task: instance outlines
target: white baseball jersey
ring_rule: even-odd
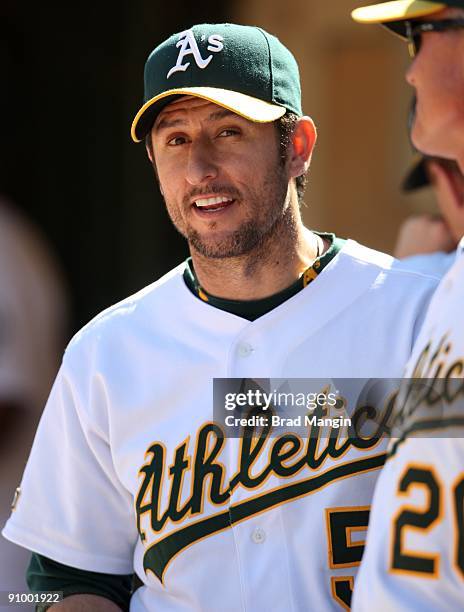
[[[316,610],[339,610],[349,603],[354,578],[361,556],[371,497],[378,470],[384,460],[384,445],[375,437],[363,440],[316,437],[285,442],[282,438],[224,439],[213,421],[213,378],[265,378],[400,377],[436,283],[435,279],[397,268],[393,259],[349,241],[312,284],[273,310],[252,322],[207,305],[188,290],[182,276],[184,264],[141,292],[102,313],[75,336],[68,348],[37,433],[16,506],[3,532],[8,539],[64,564],[91,571],[126,574],[135,570],[144,584],[131,598],[131,611],[176,612],[198,610],[209,612]]]
[[[442,251],[420,255],[416,255],[404,258],[401,261],[404,266],[409,269],[427,274],[430,274],[442,277],[447,273],[454,263],[456,259],[456,250],[449,253],[443,252]]]
[[[455,611],[464,609],[464,327],[463,323],[464,301],[464,257],[462,253],[440,285],[435,295],[406,372],[407,377],[421,380],[417,395],[409,405],[402,402],[400,410],[408,417],[402,425],[403,436],[391,443],[391,453],[377,482],[369,526],[366,550],[356,584],[353,607],[356,612],[370,612],[375,601],[375,611],[416,610],[423,612]]]

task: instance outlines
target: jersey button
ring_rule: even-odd
[[[250,356],[254,349],[249,343],[243,342],[238,345],[238,353],[240,357],[246,357]]]
[[[261,528],[255,528],[252,534],[252,539],[254,543],[259,544],[263,543],[266,539],[266,535],[265,531]]]

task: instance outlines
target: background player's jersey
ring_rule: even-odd
[[[361,378],[401,376],[435,284],[434,279],[396,268],[393,259],[348,241],[314,282],[275,309],[252,322],[212,307],[194,296],[184,284],[182,265],[158,282],[98,316],[71,341],[36,437],[15,509],[4,531],[7,538],[64,564],[91,571],[127,574],[135,569],[144,584],[131,599],[131,611],[176,612],[198,610],[209,612],[316,610],[339,610],[349,604],[354,577],[361,557],[370,501],[378,469],[384,460],[384,446],[373,433],[372,439],[347,439],[346,430],[329,439],[316,428],[311,438],[224,439],[212,421],[213,378]]]
[[[432,301],[428,314],[406,372],[407,377],[422,379],[415,383],[416,391],[410,395],[410,402],[403,404],[403,437],[393,441],[389,448],[391,452],[377,482],[370,519],[366,549],[356,583],[352,608],[357,612],[377,611],[410,610],[425,612],[464,610],[464,254],[461,253],[451,270],[444,278]]]

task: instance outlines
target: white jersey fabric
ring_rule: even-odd
[[[252,322],[212,307],[194,296],[184,284],[182,264],[154,284],[99,315],[72,339],[41,421],[22,482],[20,497],[2,534],[14,542],[67,565],[91,571],[126,574],[135,570],[144,584],[131,598],[131,611],[239,611],[339,610],[349,599],[362,548],[362,537],[378,469],[384,459],[384,446],[374,440],[361,449],[348,442],[341,450],[326,439],[302,440],[299,448],[277,447],[275,438],[266,439],[263,446],[249,447],[239,439],[222,439],[212,423],[213,378],[262,378],[401,377],[429,301],[437,279],[399,269],[392,258],[349,241],[314,282],[274,310]]]
[[[423,400],[406,422],[404,440],[391,443],[391,453],[377,482],[370,520],[366,549],[356,583],[352,608],[356,612],[371,612],[374,604],[376,612],[399,610],[419,610],[423,612],[446,612],[464,609],[464,293],[464,257],[461,244],[456,262],[441,283],[433,299],[425,322],[406,370],[406,377],[434,381],[432,401]]]
[[[441,251],[432,253],[412,256],[401,259],[402,264],[408,269],[427,274],[430,274],[442,277],[447,273],[456,260],[456,250],[449,253]]]

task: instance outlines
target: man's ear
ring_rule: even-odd
[[[289,150],[288,168],[290,177],[295,178],[305,173],[310,165],[311,158],[317,138],[317,132],[313,121],[309,116],[305,116],[298,119],[293,132],[291,140],[291,146]]]

